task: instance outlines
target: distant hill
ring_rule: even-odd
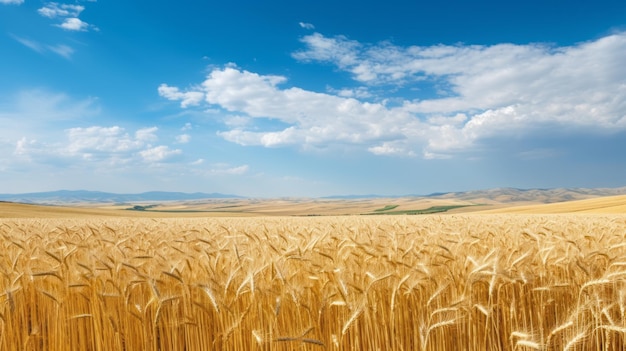
[[[364,195],[339,195],[323,197],[322,199],[337,199],[341,200],[364,199],[391,198],[422,198],[445,199],[455,199],[468,201],[485,200],[489,202],[505,203],[522,202],[550,203],[585,199],[603,196],[626,195],[626,187],[618,188],[559,188],[537,189],[499,188],[458,192],[438,192],[425,195],[416,195],[412,194],[388,196],[372,194]]]
[[[440,192],[427,195],[416,195],[412,194],[391,196],[374,194],[360,195],[340,195],[317,198],[323,200],[335,200],[356,201],[370,199],[397,199],[404,198],[419,199],[456,200],[487,205],[492,204],[552,203],[587,199],[605,196],[626,195],[626,187],[619,188],[569,188],[535,189],[500,188],[459,192]],[[69,204],[83,204],[87,203],[100,204],[123,204],[147,202],[210,200],[212,199],[245,199],[250,197],[218,193],[202,193],[164,192],[156,191],[133,194],[123,194],[93,191],[75,190],[77,191],[62,190],[58,191],[16,194],[0,194],[0,201],[39,204],[52,204],[56,205]]]
[[[593,213],[604,214],[626,214],[626,195],[618,195],[616,196],[605,196],[588,199],[579,200],[555,203],[520,206],[515,206],[483,211],[478,213],[495,213],[518,214],[555,214],[564,213],[589,214]]]
[[[225,199],[244,198],[240,196],[217,193],[204,193],[162,192],[156,191],[133,194],[121,194],[93,191],[75,190],[77,191],[63,190],[57,191],[16,194],[0,194],[0,201],[42,204],[60,204],[83,203],[120,203],[139,202],[162,201],[179,201],[190,200],[213,199]]]
[[[428,197],[442,199],[451,198],[468,201],[485,200],[501,203],[525,202],[544,203],[552,203],[588,199],[597,197],[621,195],[626,195],[626,187],[618,188],[563,188],[541,189],[496,188],[492,189],[461,192],[439,193],[429,195]]]
[[[331,200],[335,199],[340,200],[350,200],[367,199],[390,198],[391,198],[414,197],[415,195],[393,196],[389,196],[373,194],[368,194],[364,195],[334,195],[330,196],[320,197],[320,199],[326,199]]]

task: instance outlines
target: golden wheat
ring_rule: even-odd
[[[1,219],[0,229],[0,350],[324,350],[605,350],[625,348],[626,321],[626,215],[449,215],[445,216],[359,216],[304,218],[185,218]]]

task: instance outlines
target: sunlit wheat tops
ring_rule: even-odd
[[[451,216],[206,219],[183,219],[3,220],[0,224],[1,245],[0,258],[0,349],[5,350],[620,350],[625,348],[626,320],[626,216],[533,216],[527,215]]]

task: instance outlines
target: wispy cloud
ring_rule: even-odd
[[[188,134],[182,134],[177,136],[176,137],[176,142],[181,144],[185,144],[190,142],[191,138],[192,137]]]
[[[74,49],[66,45],[61,44],[52,46],[51,45],[47,46],[48,50],[49,50],[65,58],[70,59],[73,53],[74,53]]]
[[[219,133],[224,139],[244,145],[281,146],[320,146],[332,144],[356,144],[377,155],[421,155],[426,158],[440,158],[470,149],[479,141],[490,138],[510,136],[529,137],[546,126],[555,126],[567,133],[615,132],[626,130],[626,66],[622,63],[626,54],[626,33],[620,32],[596,40],[565,47],[539,44],[518,45],[502,44],[489,46],[469,45],[445,45],[400,47],[387,42],[376,44],[362,43],[340,36],[330,38],[317,33],[304,37],[305,49],[292,54],[298,61],[330,63],[351,74],[356,83],[371,86],[410,87],[416,83],[440,87],[438,96],[402,99],[390,105],[384,95],[373,96],[375,102],[363,101],[369,90],[362,88],[351,90],[329,88],[325,94],[295,87],[280,88],[288,79],[282,76],[262,75],[229,65],[221,69],[213,69],[203,82],[185,91],[163,84],[158,92],[167,99],[180,101],[183,108],[201,104],[208,104],[258,121],[271,119],[283,124],[279,127],[263,128],[253,124],[225,124],[230,128]]]
[[[369,147],[367,150],[376,155],[384,155],[391,156],[389,155],[410,156],[415,156],[414,152],[410,150],[407,151],[402,143],[397,143],[393,142],[384,142],[380,145]]]
[[[311,30],[315,29],[315,26],[312,24],[311,23],[299,22],[299,26],[302,28],[306,29]]]
[[[241,175],[246,174],[249,170],[249,165],[233,166],[229,164],[214,164],[211,168],[205,171],[205,174],[214,176],[217,175]]]
[[[19,5],[25,2],[23,1],[25,0],[0,0],[0,4],[10,4]]]
[[[0,103],[3,107],[0,111],[0,122],[3,126],[0,130],[0,135],[7,130],[11,132],[7,127],[15,125],[17,129],[27,130],[33,125],[42,125],[44,129],[51,125],[58,125],[68,123],[79,123],[83,120],[88,119],[100,113],[100,106],[97,98],[93,97],[78,99],[72,97],[67,94],[41,89],[30,89],[21,91],[11,95],[0,96]]]
[[[15,40],[34,51],[39,52],[37,53],[42,53],[46,51],[46,46],[36,41],[25,38],[20,37],[13,35],[11,35]]]
[[[52,45],[44,44],[37,41],[13,35],[11,36],[20,43],[30,49],[40,54],[44,54],[48,52],[54,53],[67,59],[71,58],[74,52],[73,48],[67,45],[62,44]]]

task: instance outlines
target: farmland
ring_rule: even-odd
[[[230,218],[160,218],[105,217],[88,214],[71,218],[4,218],[0,223],[1,244],[0,349],[51,350],[324,350],[521,350],[525,349],[568,350],[623,349],[626,326],[626,216],[610,214],[566,215],[473,214],[414,216],[274,217]]]

